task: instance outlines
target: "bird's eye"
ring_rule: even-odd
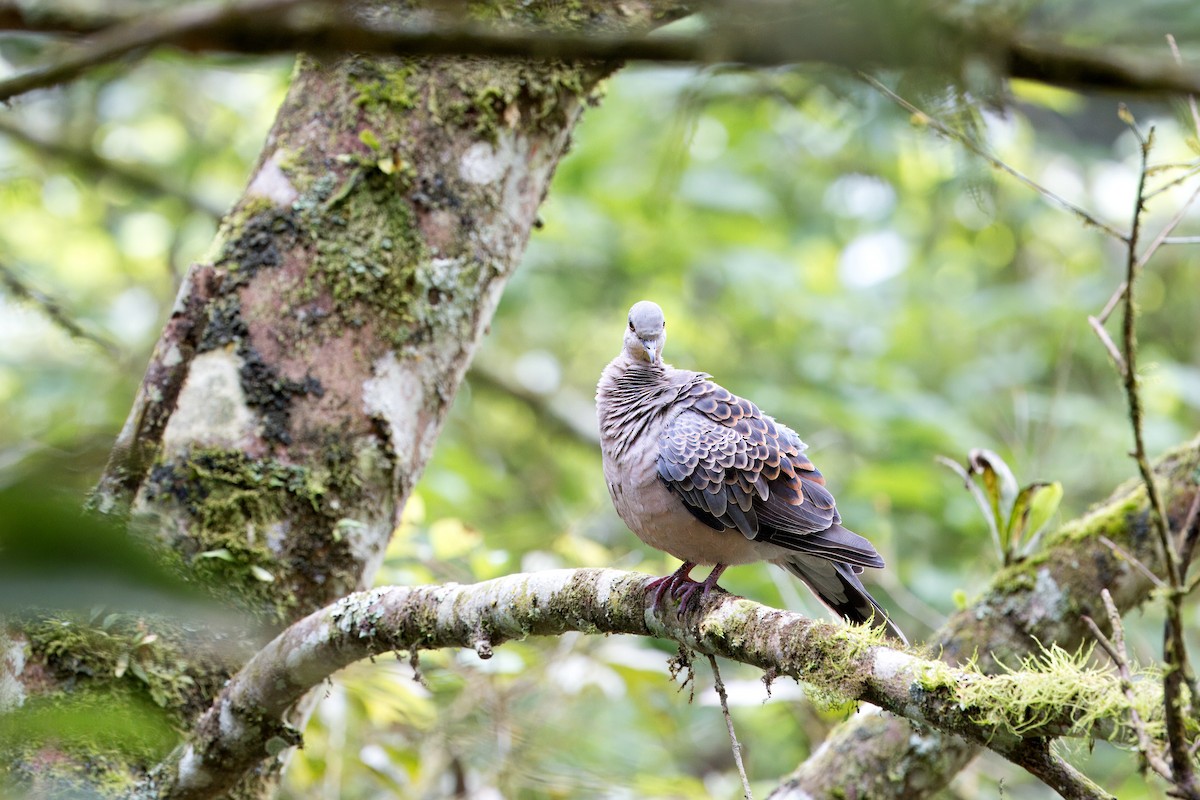
[[[666,325],[665,319],[662,325],[662,328],[665,329]]]
[[[630,331],[634,331],[635,329],[634,323],[633,323],[632,319],[630,319],[628,325]]]

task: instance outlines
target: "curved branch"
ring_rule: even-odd
[[[1045,778],[1048,774],[1079,797],[1093,797],[1073,773],[1051,758],[1031,759],[1029,742],[1065,734],[1125,738],[1125,731],[1089,716],[1089,707],[1099,695],[1082,694],[1055,707],[1038,707],[1034,718],[1027,718],[1033,702],[1020,699],[990,708],[993,684],[1003,681],[1010,698],[1015,676],[987,676],[885,646],[877,631],[819,621],[718,592],[681,620],[672,612],[654,613],[645,602],[649,575],[605,569],[578,569],[513,575],[477,584],[383,588],[351,595],[295,623],[265,647],[229,682],[196,727],[196,737],[175,754],[167,770],[169,798],[210,797],[281,746],[297,743],[297,735],[281,722],[287,709],[313,687],[347,664],[384,652],[470,646],[485,659],[499,643],[535,635],[557,635],[570,631],[643,635],[674,641],[694,651],[724,657],[808,682],[986,745]],[[1089,672],[1088,676],[1097,691],[1124,698],[1118,675],[1111,672]]]

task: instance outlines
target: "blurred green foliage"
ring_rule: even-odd
[[[16,613],[25,608],[82,609],[110,606],[118,608],[164,611],[173,604],[191,614],[201,613],[201,593],[184,585],[181,579],[159,561],[144,542],[136,540],[118,520],[84,512],[82,495],[54,488],[57,473],[43,468],[12,485],[0,487],[0,614]],[[196,605],[187,609],[188,600]]]
[[[602,106],[588,111],[558,172],[523,265],[514,277],[380,573],[379,583],[475,581],[519,570],[602,565],[664,573],[676,564],[641,545],[611,511],[591,430],[594,380],[618,348],[626,310],[636,299],[655,299],[669,314],[668,362],[705,371],[799,431],[835,493],[846,524],[874,540],[890,566],[867,580],[915,641],[984,585],[999,563],[985,520],[957,478],[933,459],[989,447],[1011,466],[1020,485],[1058,481],[1064,491],[1058,519],[1073,517],[1134,473],[1122,395],[1112,366],[1087,325],[1123,276],[1119,245],[936,136],[863,85],[840,75],[782,69],[757,72],[630,67],[610,82]],[[238,194],[287,84],[286,60],[192,60],[166,55],[27,98],[2,114],[32,133],[162,177],[186,196],[141,194],[102,170],[85,172],[0,134],[0,263],[63,305],[80,324],[120,344],[118,358],[65,335],[34,308],[0,295],[0,484],[14,484],[48,458],[61,465],[61,483],[83,488],[93,482],[128,408],[182,270],[203,254],[216,223],[199,205],[226,206]],[[361,664],[340,675],[319,708],[285,779],[289,797],[565,797],[736,797],[741,792],[705,665],[681,691],[668,678],[669,646],[618,637],[567,637],[505,645],[486,663],[468,651],[421,654],[419,684],[407,664]],[[985,148],[1122,230],[1132,217],[1137,144],[1116,118],[1115,101],[1018,84],[1008,112],[979,111],[975,131]],[[1164,247],[1139,285],[1148,441],[1154,453],[1200,429],[1200,349],[1195,248]],[[763,793],[818,745],[839,714],[816,710],[793,684],[765,687],[753,669],[722,666],[755,790]],[[1050,793],[996,758],[984,757],[953,783],[953,797],[1043,796]],[[767,566],[731,569],[722,585],[763,602],[824,614],[789,578]],[[1089,774],[1129,798],[1157,796],[1137,775],[1135,759],[1102,745],[1071,755]],[[1140,125],[1157,127],[1156,163],[1191,161],[1190,132],[1167,105],[1133,106]],[[1188,186],[1156,197],[1145,224],[1154,233],[1181,208]],[[1156,621],[1130,632],[1140,658],[1154,659]],[[26,56],[0,46],[0,65]],[[1200,233],[1194,212],[1177,232]]]

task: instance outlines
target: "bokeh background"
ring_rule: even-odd
[[[612,512],[601,475],[592,398],[599,371],[618,350],[628,306],[648,297],[669,315],[667,361],[706,372],[799,431],[829,482],[848,526],[872,538],[890,565],[868,583],[915,641],[980,592],[1000,563],[984,520],[957,477],[934,459],[986,446],[1006,459],[1020,482],[1061,481],[1065,494],[1056,522],[1075,516],[1134,474],[1123,394],[1105,351],[1087,326],[1124,275],[1122,247],[978,159],[855,79],[830,72],[629,67],[606,84],[604,101],[587,112],[556,178],[522,266],[512,280],[378,578],[379,583],[471,582],[522,570],[603,565],[663,574],[678,564],[642,546]],[[49,467],[81,492],[96,480],[186,266],[204,257],[219,215],[238,196],[287,85],[291,59],[204,58],[166,53],[22,99],[0,119],[0,484]],[[286,797],[737,797],[740,788],[706,664],[684,689],[667,672],[673,649],[648,640],[570,635],[503,646],[488,663],[469,652],[422,653],[419,684],[407,662],[358,664],[333,680],[286,778]],[[1139,148],[1112,99],[1016,83],[1004,111],[966,107],[952,95],[900,83],[899,91],[1029,176],[1122,230],[1132,217]],[[1200,430],[1200,257],[1195,246],[1171,246],[1156,254],[1139,286],[1148,447],[1155,454]],[[723,665],[751,779],[763,795],[848,713],[784,680],[766,688],[756,670]],[[799,584],[770,566],[746,566],[726,573],[725,588],[769,604],[825,615]],[[955,780],[945,797],[1050,796],[1048,791],[995,757],[984,757]],[[1156,129],[1155,163],[1193,162],[1197,135],[1177,106],[1131,102],[1139,127]],[[1072,758],[1123,799],[1163,796],[1138,776],[1134,756],[1080,742]],[[1155,662],[1159,625],[1152,609],[1131,619],[1138,657]],[[95,339],[71,337],[14,284],[45,294]],[[1156,196],[1145,223],[1152,234],[1179,211],[1192,186]],[[0,72],[29,61],[40,45],[27,39],[0,45]],[[1194,211],[1177,233],[1200,234]]]

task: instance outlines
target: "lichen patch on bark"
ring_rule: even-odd
[[[246,194],[252,197],[262,197],[268,199],[277,207],[288,208],[298,199],[299,195],[279,166],[280,152],[276,151],[265,159],[247,187]]]
[[[162,451],[169,456],[180,453],[192,446],[239,447],[248,444],[255,432],[255,421],[247,404],[240,378],[242,361],[232,349],[222,348],[197,355],[192,361],[177,403],[177,410],[171,417],[162,436]]]

